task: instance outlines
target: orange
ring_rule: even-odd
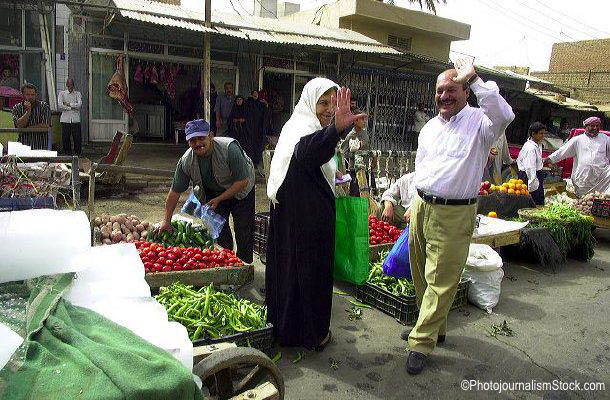
[[[509,188],[511,189],[508,189],[508,193],[511,194],[515,194],[515,192],[513,188]]]
[[[489,191],[492,192],[496,190],[498,188],[494,185],[491,185]]]
[[[507,191],[507,187],[503,186],[501,186],[500,188],[499,186],[499,191],[503,193],[506,193]]]
[[[495,218],[497,218],[497,213],[493,211],[492,211],[488,213],[488,217]]]
[[[502,186],[506,188],[510,187],[509,186],[509,183],[503,183]]]
[[[523,180],[519,179],[517,181],[518,184],[523,184],[524,183]]]
[[[514,179],[510,179],[509,182],[510,184],[514,184],[518,182]]]
[[[519,190],[515,191],[515,194],[518,195],[522,195],[522,193],[524,193]]]
[[[509,183],[509,189],[515,190],[516,187],[514,183]]]

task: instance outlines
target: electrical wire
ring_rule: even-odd
[[[566,27],[575,31],[576,32],[581,33],[590,37],[594,39],[598,39],[600,38],[594,36],[587,32],[576,28],[567,26],[565,23],[557,19],[556,19],[540,10],[534,8],[530,6],[522,0],[515,0],[519,3],[525,7],[541,15],[541,16],[551,20],[558,23],[562,25],[562,31],[564,27]]]
[[[600,30],[589,25],[588,24],[577,19],[572,16],[563,13],[545,4],[538,0],[534,0],[535,2],[552,11],[575,22],[600,33],[608,37],[610,37],[610,33],[605,31]]]

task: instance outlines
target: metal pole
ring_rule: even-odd
[[[73,205],[75,210],[80,210],[80,185],[79,168],[78,157],[73,155],[72,162],[72,185]]]
[[[202,86],[204,101],[204,120],[210,122],[210,80],[211,54],[211,36],[208,30],[211,28],[211,0],[205,0],[205,21],[204,25],[206,29],[204,33],[204,46],[202,80]]]
[[[87,204],[89,220],[90,220],[91,230],[92,238],[93,236],[93,228],[95,216],[94,208],[95,208],[94,201],[95,203],[95,175],[97,163],[92,163],[89,172],[89,183]]]

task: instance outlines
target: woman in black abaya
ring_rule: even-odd
[[[253,109],[251,105],[246,103],[244,97],[238,94],[235,99],[231,112],[227,120],[228,132],[228,136],[237,140],[247,155],[251,160],[254,152],[253,130],[255,123],[255,117],[254,113],[258,110]]]
[[[336,165],[332,159],[340,136],[355,120],[366,117],[362,114],[355,116],[350,110],[350,91],[345,88],[338,89],[336,83],[324,78],[315,78],[305,85],[300,99],[290,119],[283,128],[271,164],[267,193],[271,201],[266,273],[266,299],[269,320],[274,326],[274,333],[281,346],[301,346],[321,351],[331,340],[330,323],[332,300],[335,224],[335,205],[334,184]]]

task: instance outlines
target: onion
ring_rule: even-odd
[[[94,220],[94,224],[97,226],[103,225],[102,224],[102,219],[100,217],[96,217]]]
[[[116,221],[117,223],[117,218],[113,216],[110,216],[109,221],[113,223],[113,225]]]
[[[133,239],[136,240],[140,240],[140,235],[137,231],[133,231],[135,232],[132,232]]]
[[[149,232],[145,230],[143,231],[142,231],[140,235],[141,239],[145,239],[147,237],[148,233]]]
[[[144,226],[141,224],[137,224],[135,227],[138,232],[141,232],[145,230]]]
[[[125,225],[121,225],[121,229],[122,233],[126,235],[131,233],[131,232]]]
[[[120,232],[116,231],[115,230],[112,234],[111,239],[112,237],[112,242],[117,243],[122,240],[122,234]]]
[[[117,222],[114,222],[112,225],[113,232],[114,231],[116,231],[121,229],[121,225]]]
[[[130,243],[134,241],[134,238],[132,234],[127,234],[126,236],[126,240],[129,244]]]
[[[142,225],[143,225],[145,230],[147,230],[150,225],[151,224],[147,221],[142,221]]]
[[[120,217],[117,217],[117,222],[119,222],[119,224],[124,225],[126,222],[126,218],[122,216],[118,216]]]
[[[128,219],[125,223],[125,227],[130,231],[133,231],[134,227],[132,224]]]

